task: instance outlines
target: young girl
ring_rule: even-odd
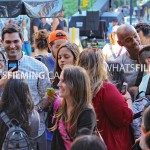
[[[65,65],[76,65],[77,63],[78,58],[80,53],[78,46],[76,44],[69,42],[67,42],[63,44],[59,47],[57,54],[56,62],[54,72],[54,79],[53,86],[56,90],[58,87],[57,85],[59,81],[59,77],[62,70]]]

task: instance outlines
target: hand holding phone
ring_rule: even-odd
[[[13,67],[14,69],[13,68],[12,72],[17,71],[18,71],[18,60],[8,60],[8,70],[12,69]],[[14,68],[14,67],[15,67],[16,68]]]
[[[124,82],[121,90],[121,94],[124,95],[126,94],[128,88],[128,84],[125,82]]]

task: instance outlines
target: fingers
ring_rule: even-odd
[[[16,66],[8,70],[9,72],[13,72],[16,67]]]
[[[49,95],[46,93],[45,97],[46,95],[46,99],[48,99],[50,103],[53,103],[56,98],[58,97],[56,93],[51,95]]]

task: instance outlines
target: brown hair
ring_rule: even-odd
[[[21,40],[22,40],[23,36],[22,38],[21,29],[15,24],[9,24],[5,26],[2,30],[2,40],[4,40],[4,35],[7,33],[11,34],[12,33],[18,33]]]
[[[54,70],[54,77],[57,72],[59,76],[61,72],[61,68],[59,67],[58,60],[58,55],[60,50],[65,47],[66,48],[71,52],[74,58],[75,63],[76,63],[79,57],[80,52],[78,47],[75,43],[68,42],[64,43],[61,45],[60,46],[57,53],[56,64]],[[54,80],[53,85],[54,88],[58,88],[57,85],[59,81],[60,80],[56,77]]]
[[[138,58],[140,63],[143,64],[147,63],[145,62],[145,58],[146,59],[150,57],[150,46],[149,45],[144,47],[139,51],[139,53]]]
[[[67,104],[65,99],[62,100],[62,103],[56,115],[56,122],[52,129],[50,130],[54,131],[57,127],[58,122],[63,115],[65,126],[67,122],[68,123],[70,124],[70,131],[69,131],[72,138],[75,138],[75,135],[77,131],[77,123],[79,116],[83,110],[83,109],[91,107],[92,109],[91,100],[91,93],[90,80],[88,75],[84,69],[78,66],[66,65],[63,69],[62,71],[64,80],[63,82],[67,84],[70,88],[70,93],[72,98],[72,102],[73,108],[71,111],[69,119],[66,115],[67,111]]]
[[[47,49],[48,47],[47,41],[48,37],[48,33],[46,29],[42,30],[40,30],[37,32],[33,34],[34,41],[36,45],[37,48],[41,50],[43,49]]]

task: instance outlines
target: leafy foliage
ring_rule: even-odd
[[[78,11],[78,0],[62,0],[63,2],[64,7],[65,11],[65,18],[67,18],[71,16]],[[90,7],[97,1],[95,0],[87,0],[88,2],[88,6],[85,8],[81,8],[81,10],[86,10],[90,9]],[[80,0],[80,4],[81,2],[80,7],[82,4],[82,0]]]

